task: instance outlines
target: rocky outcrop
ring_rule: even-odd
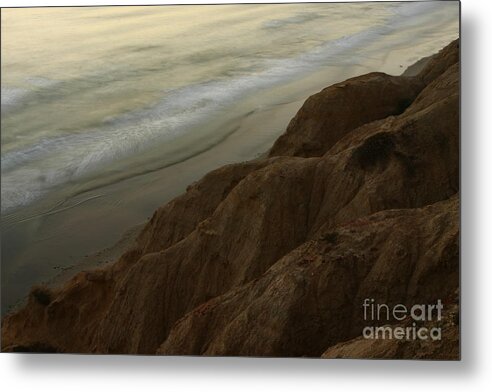
[[[452,296],[458,284],[458,270],[453,268],[458,256],[458,199],[454,197],[449,200],[420,209],[387,210],[359,219],[333,229],[321,230],[318,235],[281,259],[263,275],[247,284],[202,304],[176,322],[168,337],[157,351],[162,354],[288,356],[321,356],[327,347],[360,335],[363,326],[362,305],[364,298],[375,298],[379,303],[392,304],[403,303],[409,306],[415,303],[431,303],[437,299]]]
[[[308,98],[306,102],[289,124],[287,130],[275,143],[269,152],[269,156],[279,156],[284,155],[310,157],[323,155],[341,138],[361,125],[390,116],[401,114],[413,101],[422,89],[442,74],[451,66],[458,63],[459,53],[458,41],[454,41],[437,54],[426,59],[426,65],[416,77],[408,77],[414,72],[407,72],[400,76],[392,76],[381,73],[372,73],[349,79],[343,82],[335,84]],[[415,68],[416,64],[408,68]]]
[[[369,296],[391,303],[410,303],[453,296],[458,287],[459,93],[458,45],[456,41],[432,58],[418,75],[394,77],[374,72],[333,86],[308,99],[266,158],[227,166],[214,171],[188,188],[186,193],[157,210],[138,238],[134,247],[108,268],[78,274],[59,289],[35,288],[25,307],[2,320],[2,349],[14,351],[34,351],[40,347],[61,352],[297,356],[348,356],[360,349],[357,339],[361,332],[360,301]],[[414,353],[411,343],[400,355],[410,359]],[[347,342],[343,353],[334,349],[343,342]],[[363,349],[367,356],[378,348]]]
[[[308,157],[321,156],[342,137],[359,126],[388,116],[401,114],[415,98],[423,85],[419,79],[400,76],[392,76],[381,73],[370,73],[335,84],[308,98],[302,107],[289,124],[286,131],[274,144],[269,153],[270,156],[279,156],[283,155]]]

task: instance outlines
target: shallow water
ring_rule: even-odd
[[[458,4],[451,2],[420,3],[299,4],[253,5],[14,9],[2,10],[2,126],[1,143],[2,271],[2,312],[24,295],[32,284],[51,277],[54,267],[67,264],[116,240],[126,228],[142,221],[156,208],[208,171],[223,164],[253,158],[266,150],[281,132],[306,97],[327,85],[364,72],[377,71],[399,74],[411,63],[438,50],[458,36]]]

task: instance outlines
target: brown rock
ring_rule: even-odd
[[[304,244],[277,262],[260,278],[201,305],[176,322],[168,337],[157,352],[163,354],[284,356],[319,356],[331,345],[360,335],[364,324],[362,306],[364,298],[374,298],[378,303],[397,304],[433,303],[437,299],[452,296],[458,284],[458,253],[447,251],[458,244],[458,199],[454,197],[447,201],[420,209],[384,211],[353,222],[328,233],[322,232],[318,238]],[[441,277],[430,285],[425,281],[430,274]],[[428,269],[423,276],[420,266],[432,264],[432,273]],[[436,240],[435,232],[443,233]],[[327,241],[327,237],[336,239]]]
[[[458,39],[452,42],[432,57],[432,58],[426,65],[422,71],[418,75],[421,80],[427,85],[429,84],[454,64],[458,63],[460,58],[460,44]]]
[[[433,81],[459,60],[459,43],[457,39],[426,61],[426,65],[415,77],[407,76],[410,72],[400,76],[391,76],[381,73],[372,73],[353,78],[326,88],[320,92],[308,98],[296,115],[291,121],[285,133],[276,141],[269,154],[271,156],[277,156],[281,155],[310,157],[323,155],[327,151],[342,137],[361,125],[390,116],[401,114],[412,102],[422,89]]]
[[[366,75],[353,78],[326,88],[320,92],[308,98],[296,115],[289,124],[285,133],[279,137],[269,152],[269,156],[297,156],[308,157],[321,156],[342,137],[354,129],[366,123],[393,115],[401,114],[416,97],[423,85],[418,79],[399,76],[391,76],[381,73],[371,73]]]

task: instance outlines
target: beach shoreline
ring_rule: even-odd
[[[2,304],[2,315],[17,309],[25,303],[29,289],[34,285],[41,284],[52,287],[59,286],[79,272],[103,266],[115,261],[129,248],[156,208],[165,204],[184,192],[188,186],[209,172],[224,165],[256,159],[266,154],[277,137],[281,135],[307,97],[319,91],[319,89],[369,70],[360,65],[349,70],[334,69],[321,73],[330,82],[319,82],[321,76],[315,72],[304,81],[306,87],[296,100],[289,99],[284,103],[262,108],[226,125],[236,129],[221,142],[209,149],[181,162],[141,175],[133,177],[86,192],[64,202],[69,207],[61,208],[59,213],[44,215],[25,222],[24,235],[30,231],[30,226],[41,226],[47,240],[37,241],[21,253],[21,260],[32,267],[39,258],[49,261],[41,270],[40,278],[34,278],[22,268],[16,279],[18,289],[20,281],[22,288],[13,295],[6,280],[2,282],[3,299],[17,298],[12,302]],[[394,55],[382,69],[402,70],[401,60]],[[404,64],[413,75],[429,60],[429,55],[417,61],[418,65]],[[9,244],[16,241],[21,232],[8,229],[4,235]],[[67,227],[69,232],[78,233],[65,239]],[[256,143],[250,143],[257,137]],[[249,150],[243,148],[249,144]],[[36,227],[36,233],[41,229]]]
[[[354,76],[373,71],[364,64],[344,69],[334,67],[313,73],[302,80],[295,81],[280,88],[278,93],[285,97],[279,104],[261,106],[256,110],[222,125],[233,130],[219,143],[181,162],[89,191],[64,201],[68,208],[61,208],[59,213],[41,214],[16,226],[8,227],[4,232],[4,240],[10,245],[18,243],[15,258],[7,252],[3,254],[4,259],[13,258],[15,262],[24,266],[16,271],[13,279],[8,267],[4,267],[2,277],[9,276],[16,284],[12,290],[12,282],[2,279],[2,315],[14,310],[24,304],[30,288],[38,283],[56,287],[78,272],[98,267],[115,261],[132,243],[138,234],[139,228],[143,227],[155,210],[184,192],[188,186],[212,170],[224,165],[251,160],[264,155],[283,132],[306,98],[327,86]],[[414,54],[401,49],[385,59],[385,63],[380,68],[397,74],[411,66],[414,59]],[[412,72],[417,73],[425,63],[423,57]],[[28,247],[22,241],[30,238],[34,240]],[[48,200],[48,206],[55,203],[48,198],[41,201],[41,205]],[[41,231],[44,238],[35,238]],[[40,266],[39,259],[47,262]]]

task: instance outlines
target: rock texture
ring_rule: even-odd
[[[361,340],[361,303],[367,296],[389,304],[410,304],[446,299],[446,316],[456,319],[459,259],[459,50],[456,40],[430,59],[418,75],[394,77],[375,72],[334,85],[309,98],[270,151],[268,158],[226,166],[214,171],[188,188],[186,193],[157,210],[138,238],[135,247],[106,269],[80,273],[58,289],[34,287],[24,308],[3,318],[2,349],[8,351],[37,351],[114,353],[283,356],[438,358],[455,359],[459,356],[457,323],[445,321],[443,339],[438,345]]]
[[[166,354],[320,356],[331,345],[360,335],[363,324],[361,304],[365,298],[377,298],[379,303],[394,304],[403,302],[408,306],[417,303],[430,303],[439,298],[450,298],[458,284],[458,272],[453,266],[458,256],[458,222],[457,197],[420,209],[387,210],[359,219],[333,229],[320,230],[318,235],[284,257],[259,278],[209,301],[188,313],[176,323],[158,352]],[[445,229],[446,235],[435,235]]]
[[[359,126],[388,116],[401,114],[415,98],[423,85],[420,79],[416,79],[400,76],[392,76],[381,73],[370,73],[335,84],[308,98],[302,107],[289,124],[287,130],[274,144],[268,155],[273,156],[283,155],[308,157],[321,156],[329,150],[339,139]]]

